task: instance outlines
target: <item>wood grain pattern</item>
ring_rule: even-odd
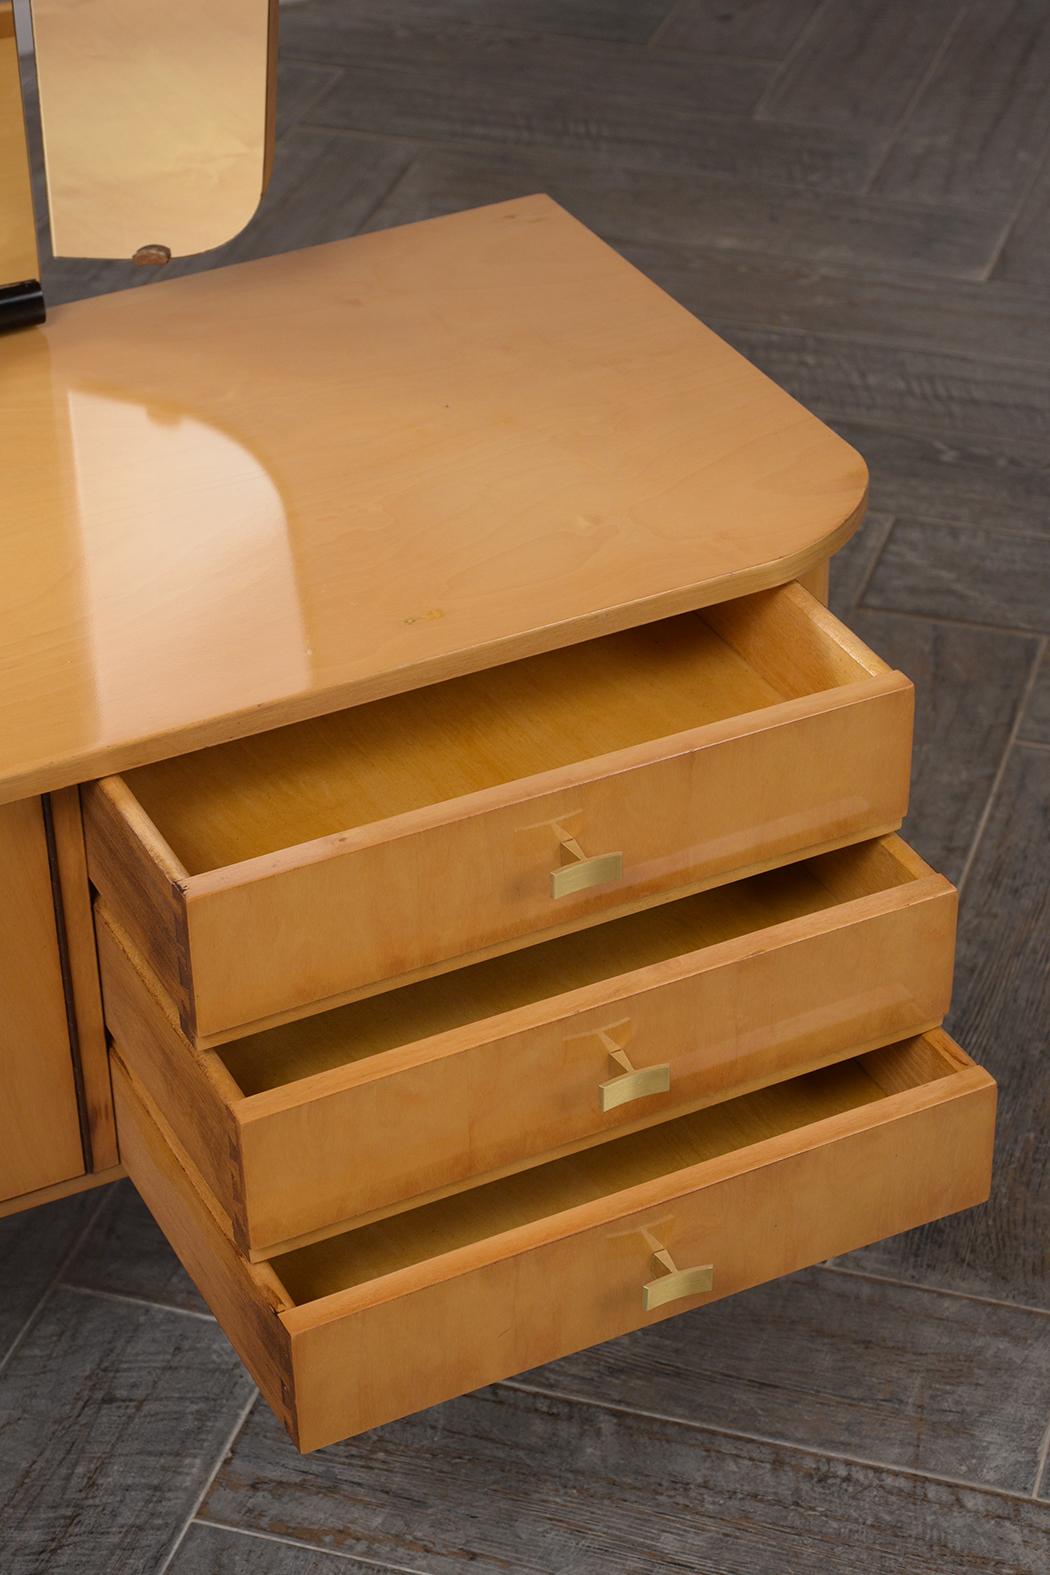
[[[892,11],[880,0],[851,0],[851,4],[828,7],[816,26],[807,32],[786,68],[777,75],[757,111],[762,118],[855,131],[858,125],[876,132],[892,132],[962,9],[963,0],[929,0]]]
[[[936,1025],[948,1006],[954,933],[954,893],[896,839],[886,839],[697,896],[228,1045],[219,1052],[194,1051],[102,912],[99,933],[109,1026],[129,1067],[156,1101],[225,1209],[242,1250],[271,1256],[290,1238],[339,1228],[340,1221],[404,1205],[404,1200],[642,1126]],[[671,1091],[601,1114],[599,1084],[613,1073],[602,1031],[627,1048],[635,1065],[670,1061]]]
[[[816,10],[819,0],[676,0],[668,19],[660,29],[657,39],[661,48],[727,54],[781,61],[790,51]]]
[[[357,136],[350,132],[292,125],[282,137],[269,184],[252,219],[243,231],[216,251],[171,262],[164,270],[164,282],[265,256],[271,256],[345,239],[359,229],[410,165],[415,151],[412,144]],[[302,84],[300,90],[320,95],[339,75],[334,71],[319,71],[323,84]]]
[[[916,694],[916,720],[907,833],[927,860],[954,880],[960,878],[1012,732],[1039,648],[1032,638],[998,629],[963,627],[947,622],[861,608],[850,615],[854,626],[914,679]]]
[[[951,36],[930,77],[913,104],[875,184],[875,191],[896,200],[959,202],[974,211],[983,206],[1007,214],[1036,167],[1050,136],[1050,103],[1045,88],[1050,65],[1050,18],[1040,0],[980,0],[968,5],[962,23]]]
[[[68,1180],[85,1170],[44,825],[40,800],[30,799],[0,809],[0,876],[4,896],[0,912],[0,1063],[3,1073],[3,1099],[0,1103],[0,1197],[8,1199]]]
[[[829,594],[828,605],[837,617],[846,622],[854,621],[856,605],[887,537],[892,523],[892,516],[869,511],[861,528],[845,547],[833,557],[829,566]]]
[[[1001,1306],[818,1268],[782,1279],[519,1376],[522,1386],[600,1406],[609,1402],[687,1424],[777,1440],[798,1448],[1024,1494],[1030,1493],[1050,1404],[1050,1319],[1029,1309]]]
[[[733,179],[701,167],[636,170],[589,152],[521,148],[444,147],[419,144],[409,169],[378,208],[366,228],[387,228],[510,198],[523,191],[542,190],[648,270],[649,248],[696,248],[715,302],[732,291],[735,272],[759,266],[748,257],[794,262],[787,283],[800,290],[822,270],[842,269],[848,280],[858,278],[860,259],[869,269],[893,269],[897,274],[944,275],[973,278],[983,274],[1002,235],[999,221],[931,207],[894,205],[815,185],[813,191],[789,182],[756,184],[755,172],[743,166]],[[790,307],[794,293],[769,296],[767,322]],[[890,288],[865,277],[866,288],[878,299]],[[864,293],[858,286],[853,291],[860,312]],[[711,310],[688,303],[703,319]],[[971,321],[968,332],[975,336],[980,329]]]
[[[1005,288],[990,292],[979,282],[1002,228],[997,223],[980,228],[965,215],[971,245],[969,262],[940,210],[904,207],[887,211],[910,216],[912,227],[896,236],[879,224],[883,209],[858,201],[867,218],[859,221],[864,240],[848,215],[834,206],[824,212],[829,228],[848,222],[852,233],[821,246],[821,268],[811,261],[818,233],[806,233],[804,212],[783,224],[784,243],[771,235],[769,249],[735,257],[730,268],[724,251],[683,225],[683,241],[626,235],[616,243],[624,256],[692,312],[726,330],[733,325],[862,339],[938,354],[947,344],[955,354],[1027,364],[1050,376],[1050,336],[1043,332],[1042,309],[1025,293]],[[701,200],[691,211],[695,230],[721,219],[721,205],[711,208]],[[869,238],[869,275],[856,269],[854,248]],[[924,243],[920,220],[929,224],[944,245],[944,253]],[[928,274],[907,258],[911,246],[931,264]],[[741,208],[753,215],[753,205],[737,193]],[[873,275],[880,264],[896,272]],[[746,240],[731,233],[721,242]],[[400,183],[394,201],[405,200]],[[946,271],[960,276],[946,280]]]
[[[995,284],[1007,283],[1040,297],[1045,291],[1047,276],[1046,260],[1050,233],[1050,163],[1046,163],[1031,188],[1008,234],[992,274]]]
[[[819,413],[841,421],[880,424],[1003,456],[1002,462],[1042,463],[1050,440],[1050,407],[1046,396],[1047,376],[1045,365],[1026,365],[956,354],[951,346],[935,352],[867,339],[799,334],[739,325],[726,334],[733,344],[778,382]],[[944,506],[932,510],[934,517],[942,515]]]
[[[11,525],[0,543],[0,615],[7,637],[0,701],[0,795],[12,798],[392,694],[783,582],[825,557],[853,532],[863,506],[866,476],[859,457],[548,199],[535,197],[473,213],[81,303],[55,313],[45,330],[11,341],[0,409],[17,460],[0,474],[0,506]],[[314,301],[318,309],[289,316],[289,298]],[[158,406],[179,413],[170,423],[150,419]]]
[[[1050,752],[1021,746],[1012,751],[966,886],[957,965],[958,986],[952,1021],[1003,1086],[995,1186],[989,1208],[965,1219],[934,1225],[860,1254],[855,1267],[971,1294],[1050,1310],[1050,1088],[1045,1075],[1045,1025],[1050,1014],[1050,893],[1039,857],[1050,835]]]
[[[221,1213],[195,1174],[185,1167],[171,1143],[158,1110],[137,1092],[118,1057],[113,1057],[113,1086],[122,1153],[138,1191],[274,1411],[292,1431],[295,1419],[288,1337],[277,1315],[289,1303],[284,1291],[264,1266],[252,1266],[236,1252],[221,1221]]]
[[[6,1359],[12,1345],[38,1307],[97,1212],[101,1198],[83,1194],[54,1201],[30,1214],[19,1214],[0,1221],[0,1364]]]
[[[72,1011],[76,1030],[76,1051],[80,1067],[93,1170],[107,1171],[118,1164],[106,1041],[79,795],[75,789],[62,789],[50,797],[64,944],[67,952]]]
[[[314,112],[319,123],[437,141],[506,141],[615,150],[627,165],[689,164],[692,151],[703,146],[705,127],[718,117],[750,115],[770,80],[770,66],[759,59],[683,57],[674,52],[625,50],[612,41],[538,36],[518,28],[489,27],[472,20],[449,24],[424,0],[407,26],[391,25],[390,8],[379,0],[351,6],[306,7],[289,19],[288,45],[292,50],[339,61],[343,74]],[[641,76],[656,90],[643,127],[633,112]]]
[[[835,428],[865,453],[872,470],[873,501],[878,510],[969,525],[1040,532],[1048,530],[1043,459],[1014,453],[991,432],[980,437],[932,433],[913,426],[907,429],[835,418]]]
[[[70,1287],[147,1302],[151,1304],[207,1315],[207,1306],[173,1252],[132,1184],[126,1179],[109,1190],[87,1236],[62,1270],[61,1283]]]
[[[85,1570],[142,1571],[158,1569],[204,1487],[215,1460],[252,1393],[251,1383],[218,1329],[206,1321],[157,1308],[59,1290],[50,1299],[7,1365],[0,1395],[0,1483],[3,1487],[5,1562],[13,1572],[84,1575]]]
[[[414,32],[421,30],[448,37],[491,29],[585,38],[592,37],[611,42],[645,43],[669,11],[669,0],[500,0],[495,6],[487,0],[400,0],[395,9],[385,0],[355,0],[351,9],[338,0],[312,0],[308,8],[291,10],[282,20],[282,41],[287,50],[339,55],[353,52],[354,40],[369,31],[388,33],[400,29],[405,46],[410,49]]]
[[[170,1575],[333,1575],[331,1556],[325,1552],[269,1537],[262,1543],[258,1537],[225,1527],[218,1527],[194,1522],[189,1527],[169,1567]],[[370,1575],[389,1567],[373,1560],[364,1563],[352,1558],[343,1558],[334,1575]],[[407,1567],[399,1565],[402,1574]]]
[[[553,1568],[579,1575],[637,1575],[638,1570],[728,1572],[751,1575],[869,1575],[1043,1575],[1050,1552],[1050,1506],[889,1471],[674,1422],[497,1387],[291,1463],[281,1428],[258,1407],[204,1502],[204,1517],[280,1536],[289,1530],[320,1548],[431,1575],[462,1575],[465,1548],[476,1571],[548,1575]],[[421,1495],[421,1479],[439,1487]]]
[[[188,1012],[189,987],[185,928],[180,900],[181,885],[187,878],[185,870],[121,779],[114,779],[104,793],[91,785],[82,795],[88,873],[95,887],[104,891],[150,966],[159,974],[182,1014]]]
[[[123,1178],[126,1174],[122,1166],[118,1164],[111,1169],[77,1175],[69,1179],[4,1200],[0,1200],[0,1220],[72,1197],[84,1192],[91,1191]]]
[[[1036,632],[1050,632],[1050,538],[1017,530],[995,532],[970,527],[962,529],[935,521],[897,519],[865,594],[864,605]]]
[[[233,748],[229,768],[221,751],[96,784],[87,796],[91,875],[120,923],[178,1004],[185,1031],[196,1042],[338,1001],[483,952],[596,922],[791,856],[891,829],[904,813],[910,748],[912,690],[800,588],[614,638],[610,652],[593,646],[552,655]],[[623,852],[624,880],[555,901],[549,873],[563,861],[564,829],[591,853]],[[653,738],[653,731],[692,718],[690,730]],[[185,880],[174,872],[172,845],[191,865]],[[128,876],[153,861],[147,882]],[[382,801],[390,818],[368,822]],[[174,904],[174,939],[165,913]],[[107,841],[93,842],[96,820]],[[159,930],[150,908],[162,904]]]
[[[1050,656],[1044,651],[1021,721],[1019,735],[1024,741],[1050,746]]]
[[[161,243],[175,255],[205,251],[242,229],[255,210],[269,173],[273,144],[276,0],[190,0],[177,10],[145,14],[133,0],[111,0],[70,9],[59,0],[35,0],[33,34],[47,167],[50,233],[56,254],[70,256],[131,258],[144,245]]]
[[[273,1341],[273,1302],[259,1279],[260,1269],[235,1256],[154,1105],[117,1061],[114,1074],[123,1150],[131,1175],[237,1346],[271,1392],[284,1371],[279,1409],[306,1450],[644,1323],[639,1289],[647,1277],[654,1235],[684,1263],[703,1253],[718,1264],[715,1298],[825,1257],[847,1238],[869,1239],[921,1218],[977,1203],[987,1191],[995,1085],[943,1036],[934,1034],[768,1089],[277,1258],[272,1281],[288,1299],[277,1315],[288,1345]],[[450,1336],[467,1315],[474,1335],[469,1345]],[[672,1303],[648,1318],[661,1319],[680,1309]]]

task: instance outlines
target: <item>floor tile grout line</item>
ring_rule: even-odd
[[[390,143],[411,143],[423,153],[436,151],[478,153],[507,152],[546,163],[550,160],[567,165],[591,165],[597,156],[585,147],[568,149],[557,144],[503,143],[482,143],[468,137],[416,135],[358,127],[330,125],[310,117],[323,98],[324,89],[302,117],[286,126],[283,137],[302,129]],[[986,281],[979,272],[931,271],[898,264],[895,268],[881,264],[863,276],[890,283],[921,283],[957,285],[977,291]],[[863,198],[854,191],[837,188],[832,197],[878,213],[920,213],[933,220],[945,212],[946,204],[900,199]],[[1020,304],[1042,305],[1046,295],[1032,286],[1004,280],[997,284],[997,292]],[[663,243],[677,250],[701,250],[712,256],[762,255],[768,247],[692,247],[690,242],[668,240]],[[762,183],[787,196],[794,194],[819,199],[819,190],[804,184],[769,181]],[[704,184],[735,190],[739,181],[731,174],[711,170],[695,177]],[[837,278],[857,278],[855,264],[821,262],[815,271]],[[297,64],[319,69],[327,64],[322,57],[300,54],[290,57]],[[618,236],[624,244],[645,245],[648,237],[635,232]],[[971,211],[963,205],[951,205],[947,211],[963,215]],[[979,211],[981,218],[994,219],[994,210]],[[329,67],[336,75],[345,73],[346,65]],[[809,265],[812,259],[798,259]],[[777,63],[759,59],[758,63]]]
[[[179,1551],[190,1527],[196,1518],[222,1467],[237,1441],[259,1396],[259,1390],[253,1385],[250,1395],[238,1415],[210,1471],[206,1473],[203,1484],[180,1530],[175,1537],[167,1554],[156,1568],[154,1575],[166,1575]]]
[[[973,525],[959,520],[926,513],[919,510],[904,508],[889,509],[876,503],[872,505],[871,512],[907,524],[915,525],[921,528],[930,527],[953,530],[961,536],[971,535],[979,531],[993,536],[1006,537],[1012,540],[1019,538],[1043,544],[1049,540],[1048,533],[1027,525],[1015,528],[1011,528],[998,525]]]
[[[418,150],[407,159],[406,164],[394,177],[384,191],[382,195],[369,209],[356,225],[353,233],[358,236],[364,231],[365,227],[383,208],[418,162],[419,155]]]
[[[55,1289],[61,1285],[63,1275],[84,1243],[109,1201],[109,1189],[105,1187],[67,1252],[62,1258],[52,1278],[48,1283],[20,1329],[0,1359],[0,1376],[4,1372],[33,1325],[37,1320]]]
[[[1039,1502],[1044,1502],[1040,1489],[1050,1461],[1050,1422],[1049,1420],[1038,1453],[1031,1497]]]
[[[669,0],[668,10],[641,47],[645,51],[657,48],[663,47],[660,41],[670,25],[682,9],[683,0]]]
[[[963,19],[970,9],[968,0],[959,9],[947,27],[941,41],[891,129],[887,131],[882,147],[861,193],[863,197],[869,196],[891,153],[913,112],[932,81],[960,27]]]
[[[1010,758],[1017,743],[1021,725],[1037,680],[1047,645],[1045,637],[1038,642],[1028,677],[1020,696],[1007,740],[971,841],[969,850],[956,885],[961,899],[964,895],[969,877],[1004,780]]]
[[[851,1268],[847,1266],[829,1262],[813,1266],[821,1271],[933,1295],[944,1296],[1025,1314],[1032,1314],[1042,1318],[1050,1318],[1050,1307],[1042,1308],[1032,1304],[1007,1301],[993,1297],[961,1291],[927,1282],[908,1280],[871,1271]]]
[[[943,614],[935,614],[917,610],[894,607],[876,602],[865,601],[857,604],[858,610],[876,612],[904,618],[909,618],[941,625],[949,625],[960,628],[1023,637],[1038,643],[1050,637],[1050,631],[1032,626],[1010,626],[999,623],[987,622],[971,619],[953,618]]]
[[[282,1536],[217,1520],[197,1516],[192,1523],[198,1525],[281,1545],[302,1549],[341,1561],[354,1561],[382,1572],[389,1572],[393,1575],[426,1575],[425,1571],[406,1566],[379,1562],[358,1553],[346,1553],[295,1538]]]
[[[1014,353],[991,353],[972,346],[961,348],[949,343],[942,335],[926,343],[902,326],[891,333],[888,323],[884,332],[874,328],[808,327],[801,323],[776,323],[740,311],[706,313],[701,320],[723,339],[735,334],[766,334],[778,341],[818,339],[863,351],[873,348],[893,352],[942,357],[982,370],[1027,373],[1045,380],[1050,377],[1050,357],[1042,350],[1038,356],[1020,356]],[[964,281],[933,275],[855,275],[850,282],[846,273],[827,268],[806,270],[812,277],[837,282],[868,283],[907,287],[918,281],[932,285],[957,284]],[[701,248],[682,243],[682,249],[710,261],[725,260],[727,267],[740,258],[752,263],[763,255],[758,248]],[[642,250],[647,243],[610,229],[602,237],[615,248]],[[674,294],[669,285],[664,292]]]
[[[835,1461],[875,1471],[897,1474],[913,1480],[928,1482],[950,1488],[959,1488],[1014,1502],[1029,1503],[1032,1495],[1018,1490],[922,1470],[889,1461],[871,1459],[824,1447],[817,1447],[778,1437],[707,1423],[568,1391],[554,1390],[516,1380],[504,1380],[496,1387],[534,1394],[554,1400],[682,1427],[694,1432],[757,1443],[793,1452],[818,1461]]]
[[[806,349],[811,351],[815,342],[836,347],[847,346],[865,350],[873,346],[883,346],[893,351],[928,357],[933,355],[963,367],[1012,370],[1027,373],[1044,383],[1050,370],[1050,360],[1043,358],[1037,361],[980,353],[973,349],[957,349],[946,341],[934,349],[916,343],[914,336],[903,335],[898,339],[876,331],[849,331],[841,327],[823,328],[805,328],[775,323],[735,322],[726,314],[711,313],[704,318],[704,324],[724,338],[726,331],[762,332],[775,341],[806,341]],[[895,430],[912,432],[915,422],[887,423]],[[1047,302],[1041,299],[1035,303],[1041,311]],[[807,402],[806,408],[813,412],[818,406]],[[953,439],[950,430],[944,441],[950,443]],[[715,255],[732,255],[728,249]],[[749,251],[742,255],[752,257],[757,253]],[[636,240],[638,246],[646,244]],[[853,418],[859,422],[866,418]]]
[[[1050,170],[1050,138],[1043,158],[1036,159],[1034,168],[1018,197],[1010,215],[1005,221],[997,244],[982,277],[981,282],[986,284],[990,282],[1002,258],[1014,230],[1028,201],[1045,171]]]
[[[913,526],[924,533],[928,530],[949,529],[956,531],[960,537],[973,536],[980,532],[1009,540],[1012,545],[1019,540],[1029,541],[1041,547],[1050,543],[1050,534],[1026,527],[1015,528],[972,524],[956,519],[949,519],[900,507],[890,510],[887,505],[875,503],[871,508],[871,514],[891,518],[893,523]],[[957,622],[975,627],[996,627],[1007,631],[1015,627],[1007,624],[991,625],[964,618],[952,618],[947,615],[919,613],[914,616],[926,616],[947,622]],[[910,615],[906,609],[901,609],[903,615]]]
[[[63,1281],[54,1288],[75,1294],[158,1311],[182,1317],[188,1317],[214,1325],[216,1321],[211,1313],[162,1302],[143,1296],[136,1296],[92,1286]]]
[[[935,613],[888,606],[858,600],[855,604],[855,610],[859,612],[870,611],[892,617],[956,628],[975,632],[994,633],[1037,644],[1047,638],[1047,634],[1043,631],[992,623],[984,623],[971,619],[955,618]]]
[[[854,596],[851,613],[860,609],[877,567],[881,561],[897,521],[897,515],[890,515],[883,529],[870,563]]]
[[[826,14],[830,14],[832,7],[832,0],[818,0],[813,12],[804,24],[798,35],[783,58],[751,112],[750,119],[759,122],[777,124],[775,120],[770,120],[762,113],[767,101],[787,74],[790,68],[809,42],[810,37],[816,30],[818,22],[822,22]]]

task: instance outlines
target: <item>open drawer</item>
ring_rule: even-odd
[[[302,1449],[312,1449],[673,1314],[984,1200],[990,1181],[995,1085],[942,1031],[934,1031],[358,1228],[254,1266],[237,1251],[216,1206],[158,1111],[115,1053],[113,1075],[122,1157],[135,1184],[261,1388]]]
[[[895,835],[815,857],[356,1002],[209,1050],[196,1050],[181,1033],[170,1002],[102,908],[96,919],[107,1023],[130,1068],[154,1099],[230,1218],[237,1243],[252,1257],[410,1199],[645,1125],[935,1026],[948,1008],[954,949],[956,892]]]
[[[580,927],[795,857],[895,829],[907,806],[913,691],[801,587],[788,586],[103,779],[84,793],[90,874],[109,908],[175,1000],[188,1037],[209,1044],[449,966]]]

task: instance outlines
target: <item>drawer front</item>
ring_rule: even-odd
[[[913,692],[905,680],[892,674],[648,745],[556,774],[559,787],[517,784],[201,876],[180,877],[177,866],[158,870],[156,841],[142,836],[136,810],[119,778],[98,784],[89,796],[87,816],[93,881],[177,1003],[187,1035],[206,1044],[461,962],[638,909],[662,898],[897,827],[907,806]],[[574,889],[572,845],[620,878]]]
[[[230,1085],[216,1052],[195,1052],[169,1018],[101,914],[100,951],[108,1025],[133,1071],[152,1095],[231,1217],[236,1238],[246,1250],[259,1253],[357,1216],[668,1116],[933,1027],[948,1009],[957,900],[949,882],[928,872],[920,878],[504,1014],[244,1098]],[[894,837],[872,853],[897,849],[921,871],[926,868]]]
[[[979,1202],[988,1194],[995,1085],[952,1047],[954,1071],[934,1082],[906,1090],[620,1193],[297,1306],[271,1265],[254,1266],[238,1256],[155,1112],[116,1060],[115,1081],[122,1147],[129,1173],[302,1449],[315,1448],[660,1319]],[[277,1303],[278,1337],[264,1320]],[[268,1333],[261,1350],[257,1330],[261,1319]]]

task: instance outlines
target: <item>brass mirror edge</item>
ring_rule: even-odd
[[[40,276],[28,146],[26,133],[17,41],[12,0],[0,0],[0,289],[38,280]]]

